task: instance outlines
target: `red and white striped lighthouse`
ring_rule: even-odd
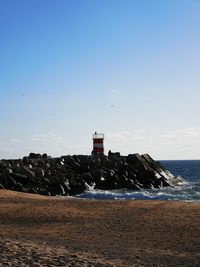
[[[99,133],[95,132],[93,135],[93,149],[92,154],[95,155],[102,154],[103,156],[104,152],[104,134]]]

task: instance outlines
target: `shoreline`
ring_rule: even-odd
[[[19,266],[25,264],[29,266],[124,266],[196,266],[200,266],[200,204],[195,202],[144,200],[92,200],[76,198],[51,197],[5,190],[0,190],[0,248],[2,252],[0,258],[0,266]]]

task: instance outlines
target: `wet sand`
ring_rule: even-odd
[[[194,203],[163,201],[115,201],[75,199],[65,199],[58,197],[48,197],[5,190],[0,190],[0,266],[87,266],[106,267],[113,266],[166,266],[200,267],[200,204]]]

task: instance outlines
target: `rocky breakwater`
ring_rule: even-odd
[[[140,154],[131,154],[127,156],[122,156],[118,153],[111,153],[107,156],[70,155],[53,158],[49,157],[45,154],[41,155],[40,154],[30,153],[29,156],[22,159],[12,160],[0,160],[0,188],[5,189],[9,189],[17,191],[48,195],[77,195],[87,190],[91,187],[95,189],[101,189],[105,190],[126,188],[127,189],[134,190],[159,188],[167,186],[175,187],[181,184],[184,182],[183,178],[174,176],[163,166],[158,161],[154,161],[148,154],[138,155]]]

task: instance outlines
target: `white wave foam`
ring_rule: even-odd
[[[200,202],[200,183],[194,182],[196,183],[187,183],[182,186],[172,187],[166,187],[159,189],[153,189],[137,191],[123,189],[119,190],[96,190],[90,186],[89,190],[80,195],[76,196],[81,198],[96,199],[119,199],[123,200],[128,199],[137,200],[135,199],[158,200],[174,200],[187,201]]]

